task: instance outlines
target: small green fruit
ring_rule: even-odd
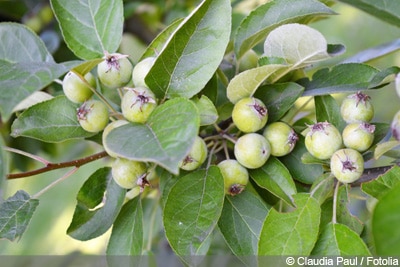
[[[180,166],[181,169],[189,171],[194,170],[201,166],[203,164],[207,157],[207,149],[205,141],[200,137],[196,136],[195,140],[188,155],[181,161]]]
[[[374,115],[374,109],[372,105],[370,100],[371,98],[367,95],[361,92],[357,92],[357,93],[350,95],[346,98],[342,102],[340,110],[342,118],[348,123],[367,122],[371,121]]]
[[[99,64],[98,63],[97,70],[98,76],[102,84],[109,88],[116,89],[124,86],[131,80],[133,67],[126,55],[116,53],[114,54],[107,54],[104,58],[105,60]]]
[[[148,87],[146,83],[145,82],[145,78],[152,67],[156,59],[155,57],[148,57],[137,63],[133,69],[132,74],[132,78],[133,84],[137,87]]]
[[[236,160],[228,159],[219,163],[218,166],[220,170],[223,177],[224,181],[225,194],[229,194],[233,196],[238,194],[242,192],[249,181],[249,177],[247,169],[240,165]]]
[[[232,113],[232,118],[234,123],[238,129],[246,133],[255,132],[261,129],[266,125],[268,118],[268,111],[264,103],[260,100],[256,98],[252,97],[248,97],[240,100],[235,104]]]
[[[85,102],[78,108],[77,113],[77,117],[80,124],[83,129],[87,131],[96,133],[102,131],[106,127],[109,120],[109,113],[107,107],[103,102],[96,100],[90,100]]]
[[[366,151],[372,144],[374,137],[375,126],[365,122],[360,123],[356,123],[348,124],[344,129],[342,135],[344,144],[347,148],[351,148],[356,150],[362,152]]]
[[[108,155],[112,157],[117,158],[119,155],[110,150],[107,144],[106,139],[108,135],[112,130],[121,126],[129,123],[128,121],[122,120],[117,120],[108,124],[105,128],[102,135],[102,140],[103,146]]]
[[[93,92],[88,85],[83,82],[78,75],[71,71],[64,76],[62,85],[64,93],[69,100],[75,103],[82,103],[89,99],[93,94]],[[93,75],[89,71],[84,77],[90,86],[94,88],[96,87],[96,81]]]
[[[332,155],[330,164],[331,172],[340,182],[345,183],[351,183],[359,179],[363,173],[364,169],[364,161],[362,155],[357,151],[353,149],[345,148],[347,149],[341,149],[337,151]]]
[[[134,161],[122,158],[117,158],[112,165],[112,175],[114,180],[119,186],[123,188],[130,189],[136,186],[141,186],[142,180],[146,177],[147,173],[147,165],[143,162]]]
[[[309,127],[309,131],[306,135],[305,140],[305,144],[306,148],[310,154],[316,158],[323,160],[328,159],[333,155],[333,153],[342,147],[342,138],[340,133],[337,128],[328,122],[319,122]]]
[[[149,89],[145,87],[138,87],[136,88],[127,88],[128,90],[124,95],[122,99],[121,105],[121,109],[124,116],[128,121],[142,123],[146,122],[148,118],[153,111],[157,105],[154,93]]]
[[[255,51],[251,49],[244,53],[244,54],[240,59],[239,66],[239,70],[240,72],[253,68],[257,67],[258,63],[258,59],[259,57]]]
[[[247,168],[252,169],[258,168],[264,165],[270,156],[271,151],[271,147],[269,143],[265,137],[259,134],[255,133],[250,133],[242,136],[236,141],[234,148],[234,153],[237,161],[242,165]]]
[[[288,155],[293,149],[298,139],[298,137],[294,130],[287,124],[283,122],[274,122],[266,126],[264,130],[263,134],[271,146],[271,155],[278,157]]]

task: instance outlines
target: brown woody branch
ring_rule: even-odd
[[[53,170],[70,167],[77,167],[77,168],[83,165],[91,162],[105,157],[109,155],[104,151],[97,153],[90,156],[75,160],[66,162],[58,163],[48,163],[45,167],[30,171],[18,173],[9,174],[7,175],[7,179],[14,179],[27,177],[35,175]]]

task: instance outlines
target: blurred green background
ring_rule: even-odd
[[[13,242],[6,240],[0,240],[0,255],[63,255],[77,251],[90,254],[104,254],[110,231],[100,237],[90,241],[83,242],[72,239],[66,234],[76,203],[76,194],[88,176],[98,168],[110,164],[106,158],[81,167],[78,172],[45,193],[40,198],[40,203],[26,232],[19,241]],[[333,8],[338,14],[327,19],[316,22],[310,25],[320,31],[325,36],[329,43],[339,43],[345,45],[347,53],[333,60],[338,62],[363,50],[391,41],[400,37],[400,29],[390,25],[350,6],[338,2]],[[36,141],[19,138],[14,140],[6,140],[12,144],[28,150],[54,162],[67,161],[101,151],[101,147],[93,142],[83,146],[81,142],[75,141],[54,145],[43,145]],[[33,195],[64,174],[68,169],[63,169],[36,176],[8,181],[4,183],[1,189],[1,197],[5,199],[11,196],[18,190],[22,189]],[[371,96],[376,112],[374,122],[390,122],[395,113],[400,109],[399,99],[395,92],[393,84],[379,90],[367,93]],[[27,15],[35,6],[33,1],[2,1],[0,7],[3,21],[9,19],[20,20],[26,22]],[[368,63],[380,69],[395,65],[400,66],[400,51],[388,55]],[[151,20],[158,17],[153,14],[157,7],[148,3],[141,5],[139,1],[134,1],[136,13],[140,5],[141,19],[146,23],[145,19]],[[12,166],[23,170],[36,168],[42,166],[19,156],[12,156],[15,162]],[[134,49],[131,45],[141,43],[130,36],[125,37],[121,46],[123,50],[135,50],[137,54],[144,48],[140,45]],[[171,17],[178,17],[186,13],[177,8]],[[5,9],[6,3],[16,2],[14,10]],[[157,21],[153,21],[151,30],[158,31]],[[251,6],[253,1],[240,1]],[[71,55],[62,54],[58,58],[70,57]],[[163,23],[168,23],[169,17],[164,17]],[[141,36],[142,40],[146,43],[146,37]],[[377,164],[385,164],[384,159]],[[12,12],[8,17],[6,12]],[[174,1],[165,1],[170,4]]]

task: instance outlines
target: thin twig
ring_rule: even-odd
[[[75,160],[71,161],[64,162],[58,163],[48,163],[45,167],[38,169],[30,171],[18,173],[10,174],[7,175],[7,179],[14,179],[27,177],[35,175],[53,170],[70,167],[74,167],[78,168],[83,165],[88,163],[105,157],[109,155],[107,153],[106,151],[102,151],[102,152],[97,153],[90,156]]]
[[[80,168],[76,167],[74,168],[63,175],[63,176],[56,180],[51,183],[34,195],[32,197],[33,199],[37,199],[38,198],[44,193],[56,185],[70,176],[76,172],[76,171]]]
[[[9,147],[4,147],[4,150],[10,152],[18,154],[31,158],[44,164],[45,165],[51,164],[50,163],[50,162],[41,157],[38,156],[21,150]]]
[[[337,201],[338,193],[340,184],[339,180],[336,184],[334,192],[333,201],[333,210],[332,219],[332,223],[336,224],[337,222]]]

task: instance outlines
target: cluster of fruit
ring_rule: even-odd
[[[127,56],[115,53],[116,54],[106,54],[103,61],[97,66],[97,77],[103,86],[110,89],[115,89],[122,88],[121,111],[124,119],[115,119],[110,122],[110,114],[109,109],[103,100],[91,99],[96,90],[96,79],[89,71],[83,78],[74,72],[70,71],[64,78],[63,83],[63,90],[67,98],[73,102],[81,104],[77,111],[77,118],[82,128],[89,132],[97,133],[102,131],[103,145],[106,137],[112,129],[121,126],[130,122],[141,123],[145,123],[148,118],[157,105],[157,101],[154,94],[146,85],[144,81],[145,76],[154,62],[154,58],[148,58],[142,61],[133,67]],[[136,187],[144,188],[142,187],[149,184],[146,179],[148,172],[148,165],[143,162],[136,161],[120,158],[105,146],[104,147],[109,155],[115,159],[112,165],[112,175],[117,184],[124,188],[129,189]],[[125,87],[131,80],[136,87]]]
[[[294,130],[287,124],[283,122],[274,122],[267,125],[268,117],[268,111],[266,105],[259,99],[252,97],[246,97],[235,103],[232,113],[232,120],[235,125],[243,134],[235,141],[234,150],[235,159],[227,159],[219,163],[218,165],[224,178],[225,192],[231,195],[235,195],[241,192],[248,182],[249,178],[247,169],[255,169],[263,166],[271,155],[278,157],[289,154],[293,149],[298,139],[298,137]],[[263,134],[256,133],[263,129]]]
[[[330,168],[333,175],[342,183],[352,183],[360,178],[364,170],[364,160],[361,153],[367,150],[373,144],[374,136],[375,126],[369,123],[372,119],[374,115],[374,110],[369,96],[361,92],[356,93],[348,96],[343,101],[340,108],[341,116],[347,124],[341,133],[335,126],[328,122],[319,122],[310,126],[305,138],[305,144],[308,151],[311,155],[318,159],[325,160],[330,160]]]

